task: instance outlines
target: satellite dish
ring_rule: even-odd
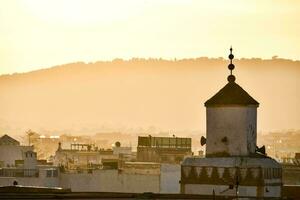
[[[116,147],[120,147],[121,145],[121,144],[118,140],[115,144]]]
[[[200,142],[201,146],[204,146],[206,143],[206,138],[203,136],[201,136]]]
[[[264,144],[263,146],[259,148],[257,147],[256,146],[256,151],[264,155],[266,155],[266,152]]]

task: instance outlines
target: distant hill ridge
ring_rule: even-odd
[[[205,117],[204,102],[213,95],[226,84],[229,72],[227,68],[228,60],[221,58],[210,58],[203,57],[192,59],[171,60],[155,59],[134,59],[128,60],[116,59],[112,61],[101,61],[93,63],[77,62],[29,72],[0,76],[0,131],[19,131],[27,128],[38,129],[58,129],[91,128],[97,130],[104,124],[121,127],[143,127],[156,126],[166,130],[205,130]],[[295,61],[273,57],[273,59],[265,60],[257,58],[249,59],[235,59],[233,63],[237,66],[233,72],[237,78],[236,82],[260,103],[258,130],[300,129],[300,61]]]

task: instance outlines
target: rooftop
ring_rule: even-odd
[[[20,142],[9,136],[5,134],[5,136],[4,134],[1,138],[0,136],[0,145],[14,145],[19,146],[20,144]]]
[[[230,56],[229,54],[230,63],[228,66],[229,71],[230,69],[230,74],[227,79],[228,79],[228,83],[218,92],[215,95],[205,102],[205,106],[207,107],[218,106],[247,106],[252,105],[258,107],[259,103],[253,98],[241,87],[236,83],[235,84],[236,77],[232,74],[232,70],[236,67],[235,66],[232,62],[234,56],[232,53],[232,48],[230,48]]]
[[[259,106],[259,103],[246,92],[243,88],[233,81],[229,82],[218,92],[215,95],[205,102],[205,106],[207,107],[216,106],[226,106],[230,105],[249,106],[247,105]]]

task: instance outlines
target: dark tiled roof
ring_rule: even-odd
[[[221,90],[208,100],[204,103],[206,107],[215,106],[221,106],[236,105],[240,105],[245,106],[250,105],[259,106],[259,103],[247,93],[244,89],[234,82],[228,82]]]
[[[20,145],[20,142],[9,136],[5,134],[5,136],[4,134],[1,138],[0,136],[0,144],[7,144],[16,145]]]

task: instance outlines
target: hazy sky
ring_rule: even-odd
[[[246,0],[242,1],[230,0],[213,0],[207,1],[193,0],[149,0],[121,1],[111,0],[102,1],[98,0],[0,0],[0,74],[27,71],[69,62],[84,61],[109,60],[117,57],[127,59],[133,57],[151,57],[176,58],[205,56],[212,57],[224,57],[228,55],[228,48],[232,44],[234,48],[236,57],[257,57],[268,58],[277,55],[281,57],[300,60],[300,1],[284,0]]]

